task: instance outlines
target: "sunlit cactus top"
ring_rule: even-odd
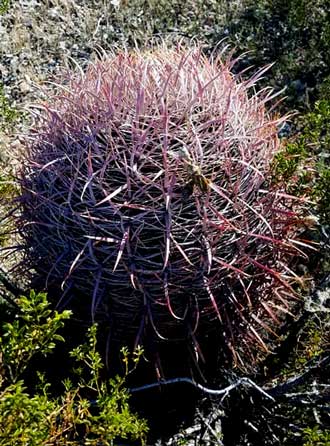
[[[273,96],[272,90],[254,91],[263,69],[246,81],[232,75],[231,69],[234,63],[223,54],[209,59],[198,46],[190,50],[179,46],[173,49],[163,46],[148,52],[128,51],[117,54],[105,54],[84,72],[77,70],[66,76],[54,95],[38,109],[35,126],[27,139],[25,162],[21,177],[21,234],[24,241],[25,258],[21,266],[42,279],[46,289],[58,289],[58,305],[74,308],[81,318],[110,322],[114,338],[144,344],[148,339],[183,340],[200,353],[199,343],[207,330],[218,330],[233,362],[244,368],[254,364],[263,352],[268,352],[296,297],[291,285],[295,277],[289,268],[293,257],[299,253],[300,242],[295,238],[293,202],[279,186],[270,186],[270,163],[279,146],[277,133],[280,120],[271,119],[264,109]]]

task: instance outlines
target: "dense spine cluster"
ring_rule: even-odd
[[[253,365],[263,352],[267,353],[297,298],[293,288],[296,278],[290,267],[295,256],[303,255],[295,227],[297,220],[293,198],[286,195],[283,185],[271,185],[270,164],[279,147],[277,132],[281,119],[271,119],[264,107],[273,97],[273,91],[266,89],[255,93],[254,87],[264,70],[245,81],[231,74],[233,62],[222,54],[213,58],[206,57],[199,48],[187,49],[180,47],[171,50],[164,46],[149,52],[136,51],[105,55],[83,73],[78,70],[67,77],[54,96],[39,108],[35,127],[27,139],[25,160],[20,179],[22,189],[19,226],[25,254],[21,267],[42,279],[46,288],[58,289],[58,305],[73,306],[85,320],[110,321],[114,338],[144,343],[150,336],[160,340],[181,340],[192,344],[198,353],[200,334],[213,329],[221,333],[235,363],[243,368]]]

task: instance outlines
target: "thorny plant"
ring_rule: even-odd
[[[138,51],[104,54],[84,71],[69,72],[57,87],[57,94],[35,109],[36,124],[26,139],[26,156],[19,180],[23,192],[16,202],[19,208],[17,226],[23,243],[14,249],[24,251],[24,258],[16,273],[40,277],[47,289],[58,290],[58,307],[72,307],[81,318],[109,322],[113,339],[125,344],[135,338],[135,343],[180,341],[191,346],[195,360],[203,359],[201,344],[205,330],[218,330],[221,338],[216,348],[243,370],[249,369],[270,352],[285,321],[294,315],[299,298],[295,288],[301,281],[293,269],[296,257],[306,258],[306,241],[299,236],[305,215],[303,200],[287,194],[284,181],[272,185],[270,164],[279,147],[277,128],[286,118],[271,118],[265,107],[277,95],[268,87],[255,93],[255,85],[268,68],[262,68],[247,81],[233,75],[231,70],[236,61],[222,53],[218,57],[206,58],[199,47],[188,50],[181,46],[170,50],[164,45],[146,52]]]

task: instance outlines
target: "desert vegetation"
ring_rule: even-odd
[[[1,218],[0,445],[96,444],[303,445],[327,445],[329,441],[329,199],[330,195],[329,150],[330,126],[329,9],[326,0],[190,1],[135,0],[128,2],[23,1],[1,2],[0,36],[2,41],[0,106]]]

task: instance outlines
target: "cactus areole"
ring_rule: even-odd
[[[112,328],[112,336],[120,341],[144,344],[147,337],[163,342],[182,341],[190,344],[198,353],[201,334],[213,329],[221,333],[234,363],[242,367],[255,363],[263,352],[267,353],[296,298],[292,285],[295,278],[288,268],[294,256],[301,255],[301,247],[294,224],[297,219],[293,209],[295,201],[285,193],[281,184],[273,186],[270,180],[270,164],[280,144],[277,136],[279,120],[270,118],[265,106],[274,96],[269,88],[256,93],[254,86],[265,70],[260,70],[246,81],[230,72],[234,62],[222,55],[208,59],[198,47],[189,50],[182,47],[171,49],[163,46],[148,52],[128,51],[117,54],[107,54],[83,71],[70,72],[53,96],[37,109],[34,127],[26,139],[25,158],[20,178],[23,193],[20,197],[20,228],[25,255],[22,267],[41,278],[46,289],[58,289],[56,304],[61,307],[73,307],[83,320],[107,321]]]

